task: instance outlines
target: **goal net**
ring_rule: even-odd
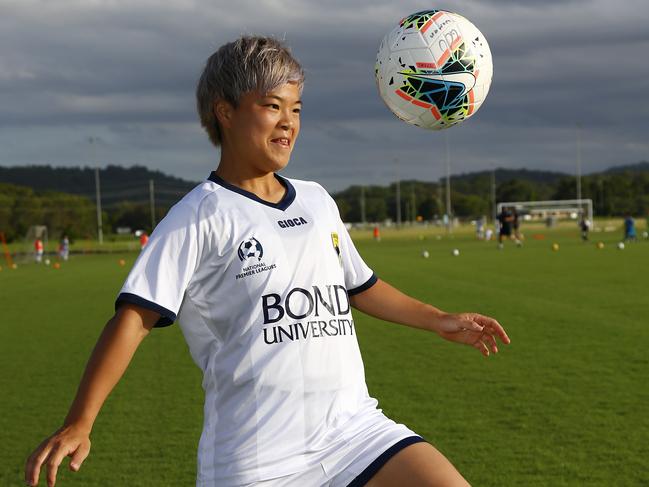
[[[44,248],[45,254],[47,254],[48,240],[48,228],[44,225],[31,225],[28,229],[23,240],[23,244],[20,252],[16,254],[16,260],[19,262],[25,262],[34,261],[35,253],[35,243],[37,239],[40,239]]]
[[[500,214],[504,208],[514,208],[518,214],[521,221],[526,221],[543,222],[549,227],[553,226],[560,221],[569,220],[579,224],[583,218],[588,222],[588,225],[592,227],[593,221],[593,205],[591,199],[575,199],[573,200],[559,200],[537,201],[513,202],[501,202],[497,204],[497,214]]]

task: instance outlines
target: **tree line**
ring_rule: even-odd
[[[577,198],[577,178],[556,173],[551,177],[546,177],[535,180],[514,178],[506,179],[506,170],[499,170],[494,173],[487,172],[451,178],[451,214],[461,219],[473,219],[483,216],[492,217],[494,212],[494,188],[496,202],[563,200]],[[446,214],[446,182],[441,180],[437,182],[401,181],[399,185],[399,205],[397,201],[397,183],[386,186],[352,186],[333,195],[344,221],[359,222],[363,220],[363,211],[366,222],[381,222],[387,219],[398,220],[397,208],[401,207],[401,221],[412,221],[419,217],[424,220],[433,220]],[[649,214],[649,170],[643,171],[628,170],[605,172],[581,177],[581,198],[593,200],[593,211],[596,216],[645,216]]]
[[[0,183],[0,233],[4,233],[7,242],[23,240],[32,225],[47,225],[49,237],[59,239],[64,233],[72,240],[82,238],[95,239],[97,235],[97,214],[95,201],[83,196],[51,191],[36,191],[29,187]],[[123,201],[110,206],[108,210],[102,210],[102,225],[105,233],[113,233],[120,227],[128,227],[134,230],[139,229],[152,232],[151,211],[148,204],[127,201]],[[155,221],[159,221],[168,211],[168,207],[155,206]]]
[[[96,218],[95,205],[87,198],[80,196],[57,192],[35,192],[32,188],[0,183],[0,230],[8,241],[23,239],[31,225],[47,225],[50,236],[66,234],[71,237],[81,237],[87,235],[96,235]]]
[[[123,167],[110,165],[100,169],[88,167],[54,167],[47,165],[0,167],[0,230],[9,241],[24,238],[31,225],[47,225],[50,238],[57,238],[65,233],[71,238],[97,238],[96,181],[100,181],[102,227],[105,234],[109,235],[121,227],[152,231],[153,222],[159,221],[173,205],[196,184],[141,166]],[[155,216],[151,216],[151,198],[153,192]]]
[[[97,218],[95,202],[91,196],[93,180],[79,184],[76,194],[46,189],[37,189],[17,184],[0,183],[0,230],[8,241],[24,238],[31,225],[47,225],[50,238],[59,238],[64,232],[71,238],[95,238],[97,234]],[[512,201],[533,201],[576,198],[576,178],[561,173],[499,169],[451,177],[451,214],[462,219],[472,219],[482,216],[492,217],[494,181],[497,202]],[[431,220],[441,217],[446,211],[446,185],[444,180],[429,182],[410,180],[383,186],[375,185],[367,186],[355,185],[333,194],[344,222],[362,222],[382,222],[388,219],[397,220],[397,208],[401,207],[401,221]],[[595,216],[646,216],[649,212],[649,163],[639,164],[584,176],[581,180],[582,197],[592,199]],[[113,192],[111,202],[102,206],[103,229],[106,235],[122,227],[152,231],[151,207],[145,184],[149,175],[141,167],[130,171],[113,168],[106,174],[137,176],[140,181],[129,191],[122,191],[132,178],[122,179],[122,190]],[[154,221],[159,221],[173,204],[181,198],[185,188],[190,189],[194,183],[178,180],[183,186],[164,186],[165,181],[156,182],[159,188],[156,198]],[[84,170],[80,173],[87,181],[89,173]],[[39,187],[44,187],[46,180],[40,179]],[[23,169],[22,177],[28,177],[28,171]],[[397,185],[400,198],[397,205]],[[68,176],[76,177],[72,171]]]

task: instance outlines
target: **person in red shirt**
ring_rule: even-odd
[[[142,250],[146,245],[148,241],[149,238],[147,233],[143,232],[140,236],[140,244]]]
[[[43,262],[42,261],[43,254],[44,252],[44,248],[42,240],[39,238],[37,238],[34,243],[35,259],[37,263]]]

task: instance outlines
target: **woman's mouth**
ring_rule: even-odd
[[[278,138],[270,140],[273,143],[278,144],[283,147],[288,148],[290,147],[290,140],[287,138]]]

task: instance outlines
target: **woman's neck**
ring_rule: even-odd
[[[216,170],[216,174],[225,181],[231,184],[254,194],[262,200],[274,203],[281,201],[285,194],[286,189],[275,176],[273,172],[267,173],[262,173],[251,168],[247,167],[243,167],[233,164],[229,164],[222,159],[219,164]]]

